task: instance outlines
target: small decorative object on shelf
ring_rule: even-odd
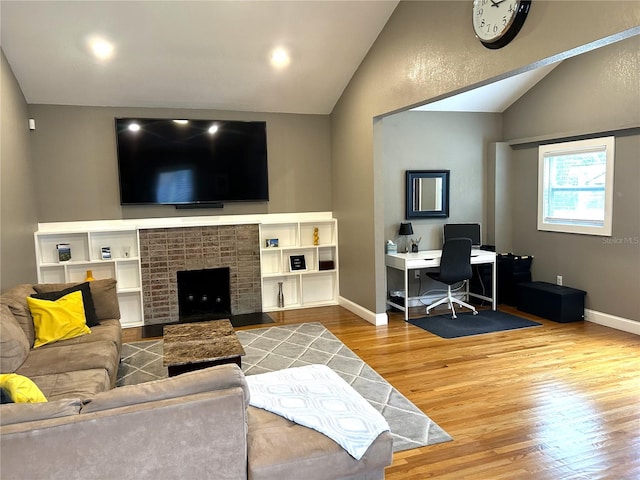
[[[279,242],[277,238],[274,238],[270,239],[266,239],[265,246],[266,248],[277,247],[279,246]]]
[[[92,274],[92,270],[87,270],[86,272],[86,276],[85,281],[94,281],[95,279]]]
[[[71,253],[70,244],[65,243],[61,243],[56,245],[57,250],[58,254],[58,258],[60,262],[65,262],[71,260]]]
[[[129,258],[131,249],[130,246],[124,246],[123,248],[122,246],[121,256],[124,258]]]
[[[398,253],[397,250],[397,246],[392,240],[388,240],[385,246],[385,250],[387,254],[394,254]]]
[[[291,255],[290,258],[290,270],[293,271],[302,271],[306,270],[306,263],[305,256],[303,255]]]
[[[101,247],[101,256],[102,260],[110,260],[111,258],[111,250],[109,246],[104,246],[106,247]]]
[[[320,260],[319,263],[319,270],[323,271],[326,270],[332,270],[336,267],[333,260]]]
[[[313,231],[313,245],[315,246],[319,245],[319,230],[316,226]]]
[[[278,289],[279,287],[277,301],[278,308],[284,308],[284,301],[283,286],[283,282],[278,282]]]

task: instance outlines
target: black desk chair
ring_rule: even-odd
[[[426,310],[427,316],[434,307],[447,303],[452,313],[452,318],[457,318],[453,304],[455,303],[472,310],[474,315],[478,313],[474,306],[457,298],[452,295],[452,285],[469,280],[472,276],[471,259],[471,253],[472,243],[470,239],[466,238],[454,238],[446,241],[443,247],[439,272],[427,273],[430,277],[440,282],[447,284],[448,288],[447,296],[429,305]]]

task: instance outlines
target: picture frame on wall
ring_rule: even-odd
[[[306,263],[305,256],[303,255],[292,255],[289,257],[290,265],[290,269],[292,272],[295,271],[304,271],[308,268],[306,268]]]

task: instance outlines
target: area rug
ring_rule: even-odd
[[[449,339],[496,332],[540,326],[540,323],[535,322],[500,311],[484,310],[475,315],[470,312],[457,313],[457,318],[453,319],[451,313],[430,317],[426,317],[415,319],[409,319],[409,323],[421,328],[442,338]]]
[[[394,441],[394,452],[440,443],[453,440],[447,433],[347,347],[320,323],[305,323],[293,325],[238,331],[238,337],[246,352],[242,359],[242,370],[248,375],[313,364],[327,365],[337,373],[383,415],[389,424]],[[162,364],[162,340],[153,340],[124,344],[122,351],[122,360],[118,373],[117,386],[135,384],[166,377],[168,373]]]

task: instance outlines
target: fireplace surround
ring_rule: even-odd
[[[179,310],[177,272],[218,268],[229,268],[229,300],[231,311],[234,315],[261,312],[262,307],[260,271],[259,230],[257,224],[246,225],[202,226],[192,227],[158,228],[140,230],[140,241],[141,279],[144,309],[144,324],[148,325],[177,322],[179,318]]]

